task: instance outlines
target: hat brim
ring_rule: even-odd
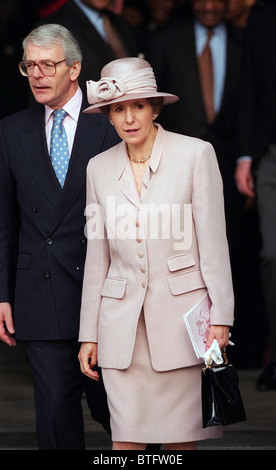
[[[178,101],[179,97],[175,95],[167,93],[157,92],[140,92],[138,93],[127,93],[118,98],[101,102],[90,106],[83,111],[85,113],[97,113],[101,112],[101,108],[112,104],[130,100],[150,98],[163,98],[163,105],[171,104]]]

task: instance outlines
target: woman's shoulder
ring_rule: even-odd
[[[93,168],[94,171],[97,168],[102,168],[106,171],[108,167],[114,163],[116,159],[117,152],[120,151],[120,146],[122,145],[122,141],[114,146],[96,155],[90,159],[88,165],[88,169]]]
[[[174,149],[177,148],[182,151],[191,151],[191,150],[199,152],[203,151],[206,149],[212,149],[212,145],[208,142],[204,140],[199,138],[173,132],[169,131],[165,131],[166,139],[170,146],[172,146]]]

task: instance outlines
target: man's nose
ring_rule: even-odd
[[[34,65],[34,67],[33,71],[32,76],[36,78],[42,77],[44,76],[40,69],[38,65],[36,65],[38,64]]]

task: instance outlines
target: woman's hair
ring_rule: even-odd
[[[22,44],[24,52],[23,55],[23,60],[25,60],[25,53],[27,45],[30,42],[37,46],[46,48],[50,47],[54,45],[58,45],[62,47],[64,52],[67,65],[70,67],[76,63],[82,61],[82,53],[78,43],[71,33],[64,27],[60,25],[56,24],[45,24],[47,25],[42,25],[33,30],[24,40]]]
[[[154,97],[150,98],[146,98],[153,110],[153,112],[159,115],[161,111],[163,104],[163,97]],[[103,114],[108,115],[109,115],[110,109],[110,105],[105,105],[107,106],[103,106],[100,108]]]
[[[163,106],[163,97],[154,97],[152,98],[148,98],[148,100],[153,109],[154,113],[158,114],[159,115]]]

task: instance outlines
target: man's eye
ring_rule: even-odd
[[[41,62],[41,64],[43,67],[47,67],[50,68],[54,66],[55,65],[51,62]]]

